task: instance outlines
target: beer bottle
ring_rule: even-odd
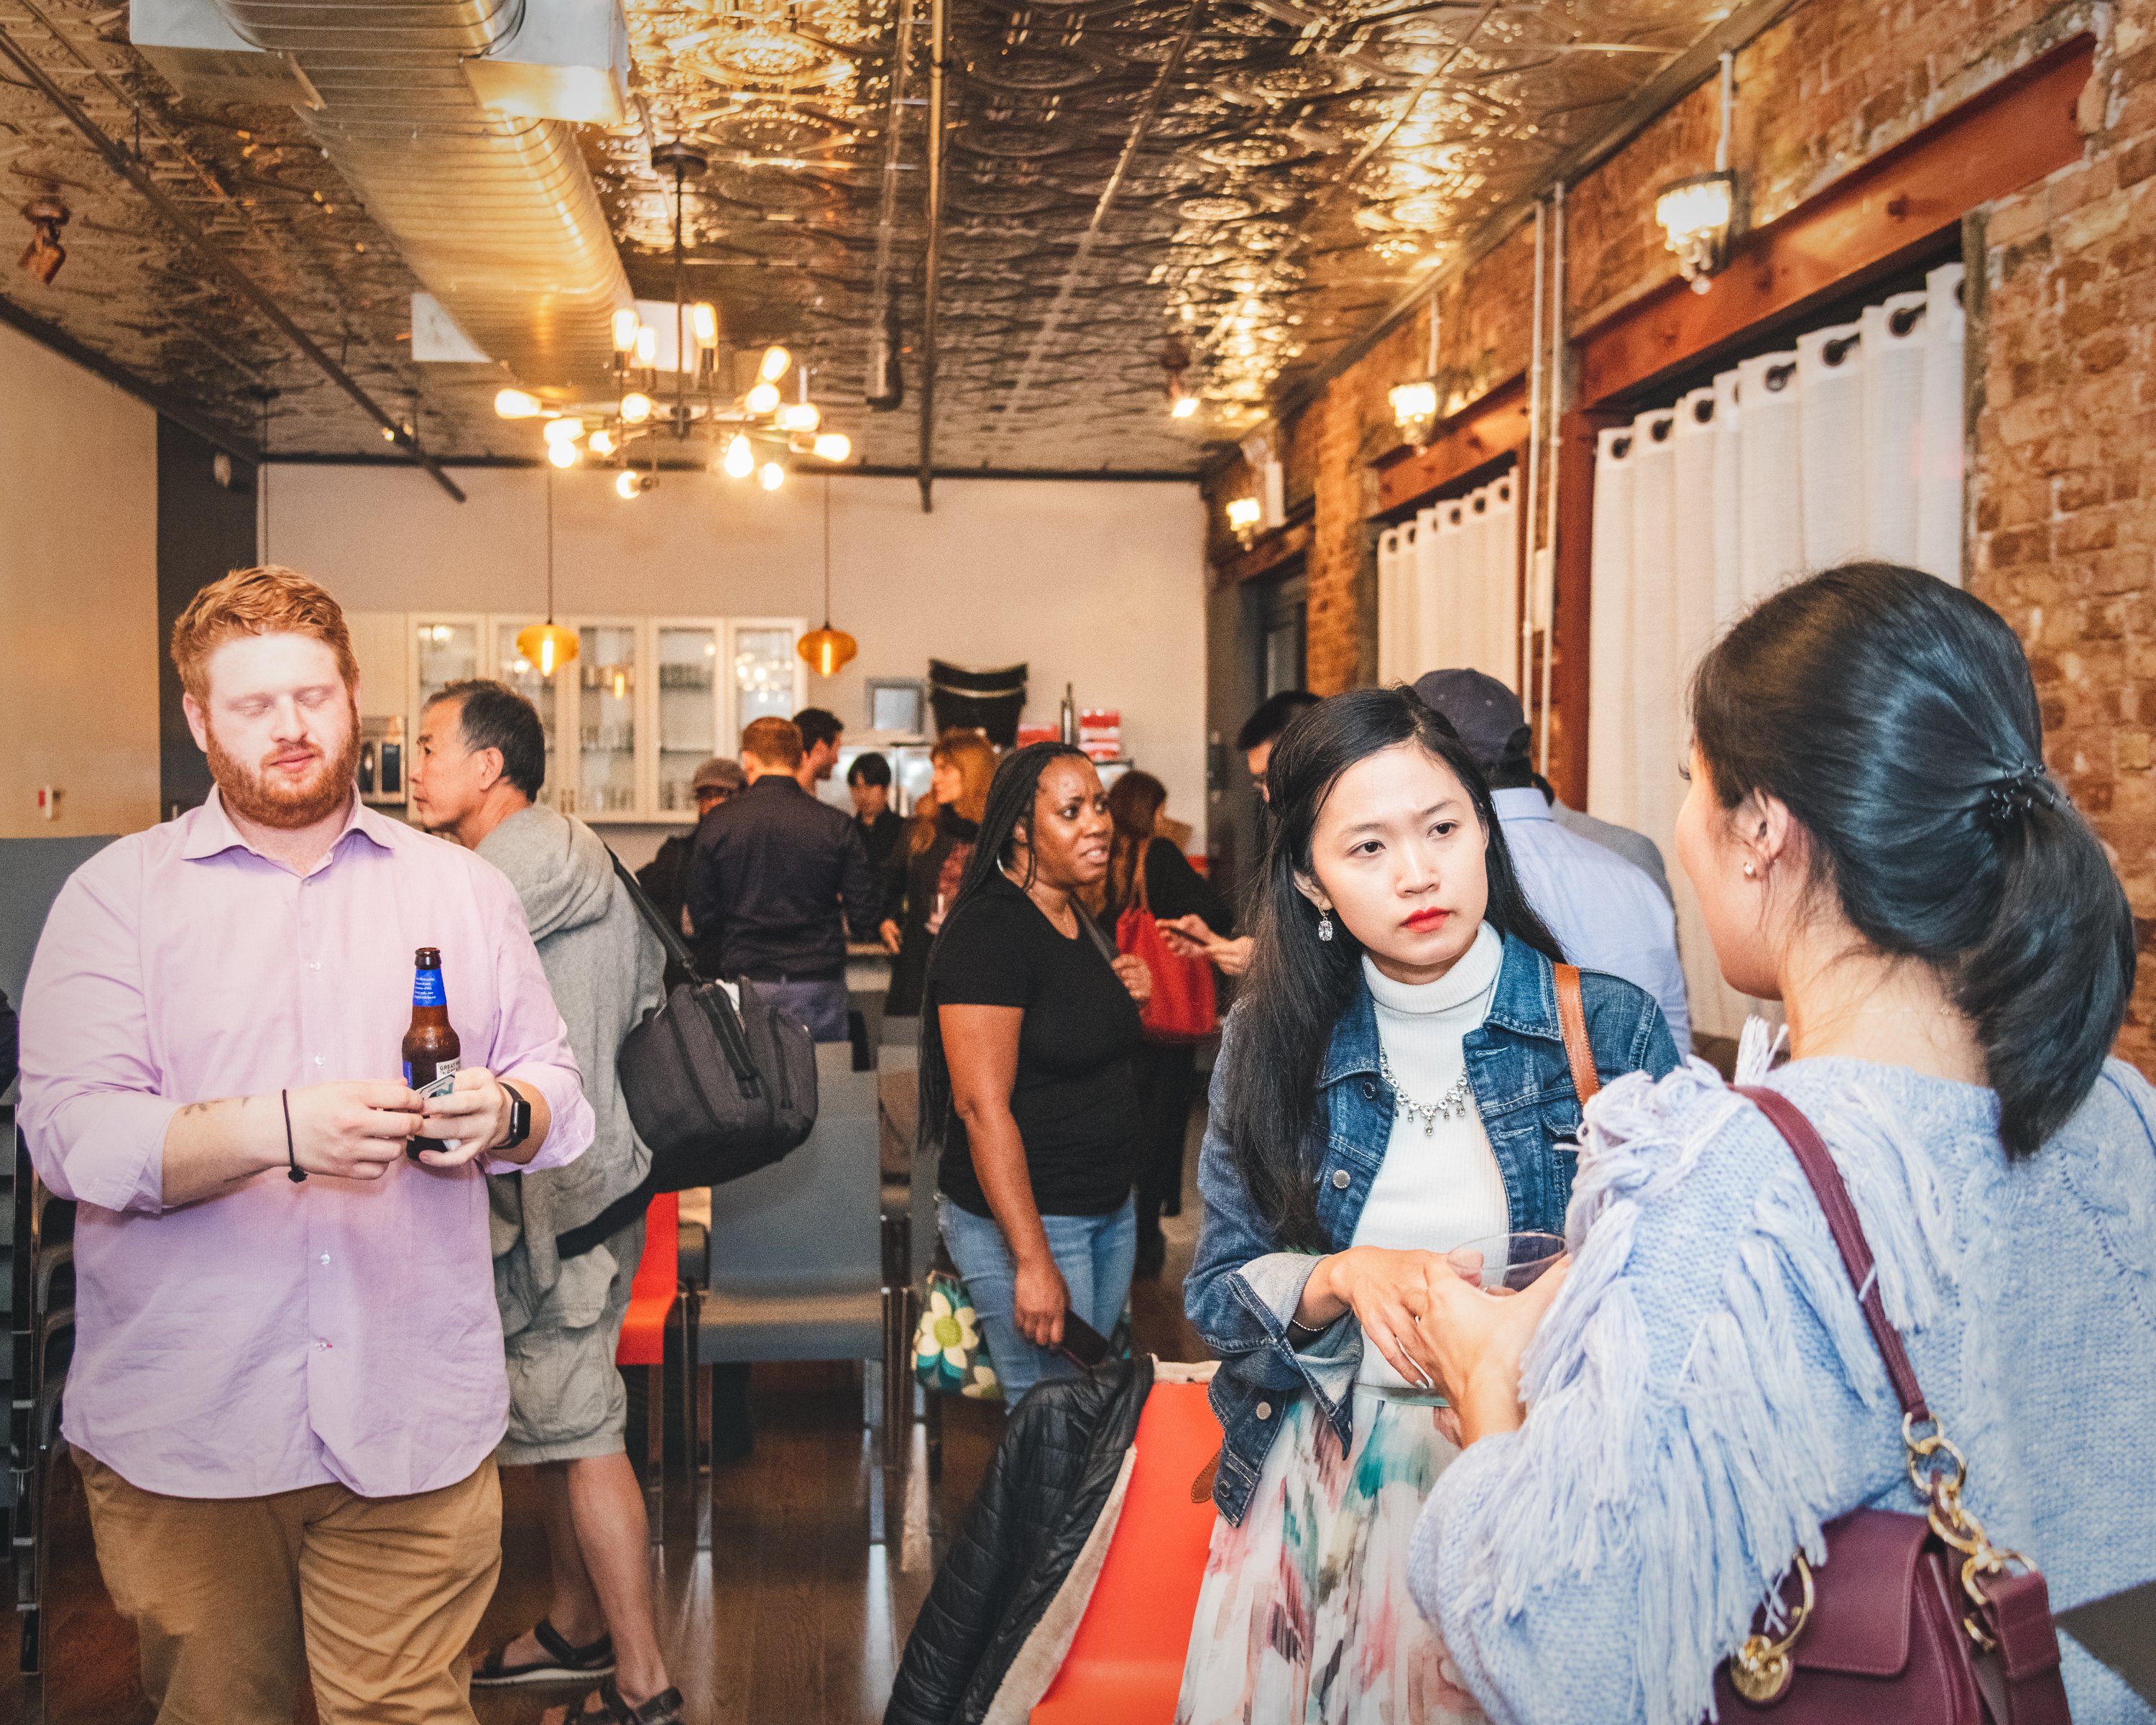
[[[438,949],[423,947],[416,951],[412,1019],[401,1046],[407,1086],[424,1096],[446,1095],[452,1090],[459,1064],[460,1042],[449,1021]],[[408,1142],[407,1156],[416,1161],[421,1151],[444,1151],[450,1147],[444,1141],[416,1137]]]

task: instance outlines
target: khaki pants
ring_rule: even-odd
[[[466,1649],[491,1594],[501,1562],[501,1500],[496,1466],[490,1458],[463,1481],[424,1494],[367,1499],[336,1483],[246,1499],[190,1499],[144,1491],[78,1448],[100,1568],[115,1605],[140,1631],[143,1686],[162,1725],[290,1725],[299,1683],[311,1674],[322,1725],[471,1725]]]

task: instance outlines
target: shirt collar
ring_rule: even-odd
[[[261,855],[239,831],[226,808],[220,788],[213,786],[203,804],[186,817],[189,827],[180,854],[184,860],[195,860],[213,857],[236,848]],[[326,866],[355,830],[380,850],[389,850],[393,844],[393,830],[397,824],[365,805],[355,792],[348,808],[346,820],[319,866]]]
[[[1484,1025],[1561,1043],[1562,1031],[1557,1012],[1553,968],[1548,958],[1511,935],[1503,937],[1503,958]],[[1335,1027],[1318,1083],[1322,1089],[1351,1076],[1377,1071],[1379,1045],[1374,999],[1359,977],[1354,999]]]
[[[1548,803],[1538,788],[1528,786],[1492,790],[1491,796],[1493,809],[1502,822],[1508,824],[1526,820],[1553,820],[1553,817]]]

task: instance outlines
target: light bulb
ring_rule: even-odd
[[[1199,405],[1199,398],[1194,395],[1179,396],[1173,403],[1170,411],[1172,418],[1179,420],[1193,417],[1196,413]]]
[[[542,404],[537,398],[528,393],[515,388],[506,388],[499,391],[495,399],[495,410],[499,417],[507,419],[518,419],[536,417],[542,411]]]
[[[551,633],[543,638],[540,649],[539,667],[542,677],[551,677],[555,666],[555,643]]]
[[[650,397],[640,392],[632,391],[623,397],[619,405],[620,416],[629,424],[642,424],[650,418],[654,411],[654,403]]]
[[[774,383],[784,377],[792,363],[791,355],[783,347],[774,345],[766,349],[760,362],[759,376],[764,382]]]
[[[814,403],[805,402],[781,405],[777,411],[776,422],[779,429],[790,433],[814,433],[820,423],[820,411]]]
[[[775,383],[763,382],[753,386],[747,393],[745,401],[746,409],[752,415],[762,415],[771,413],[779,407],[780,393]]]
[[[764,464],[758,474],[758,482],[766,491],[777,491],[783,483],[786,475],[784,468],[774,460]]]
[[[612,692],[615,699],[623,700],[628,697],[628,677],[625,670],[616,668],[613,673],[611,681]]]
[[[591,454],[603,458],[611,456],[619,446],[611,431],[603,427],[593,431],[587,440],[587,448]]]
[[[555,467],[565,470],[576,465],[581,458],[581,452],[576,443],[567,440],[558,440],[550,443],[547,458]]]
[[[572,417],[561,417],[548,420],[542,428],[542,434],[549,445],[575,441],[583,436],[584,428],[582,419]]]
[[[705,349],[716,347],[718,337],[718,318],[715,305],[710,302],[697,302],[690,308],[696,340]]]
[[[617,477],[614,487],[619,496],[625,501],[633,501],[640,495],[643,488],[639,475],[632,470],[624,470]]]
[[[737,433],[727,444],[723,460],[723,470],[728,477],[737,480],[747,478],[755,467],[753,450],[749,440],[745,434]]]
[[[636,362],[639,367],[649,368],[654,365],[656,347],[656,331],[648,326],[639,327],[635,336],[634,350]]]
[[[817,434],[814,444],[814,453],[818,458],[834,463],[840,463],[847,459],[851,451],[850,439],[845,434],[835,432],[826,432]]]
[[[616,309],[612,316],[612,335],[613,345],[616,352],[626,354],[636,346],[640,326],[639,315],[632,306]]]

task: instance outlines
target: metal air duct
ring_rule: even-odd
[[[529,387],[596,385],[611,375],[610,313],[633,296],[572,127],[559,120],[520,117],[481,102],[466,63],[518,58],[514,39],[530,10],[598,8],[618,19],[616,0],[218,0],[215,6],[239,38],[294,69],[316,101],[299,109],[311,132],[398,245],[410,270],[470,341]],[[601,80],[626,67],[598,68]]]

